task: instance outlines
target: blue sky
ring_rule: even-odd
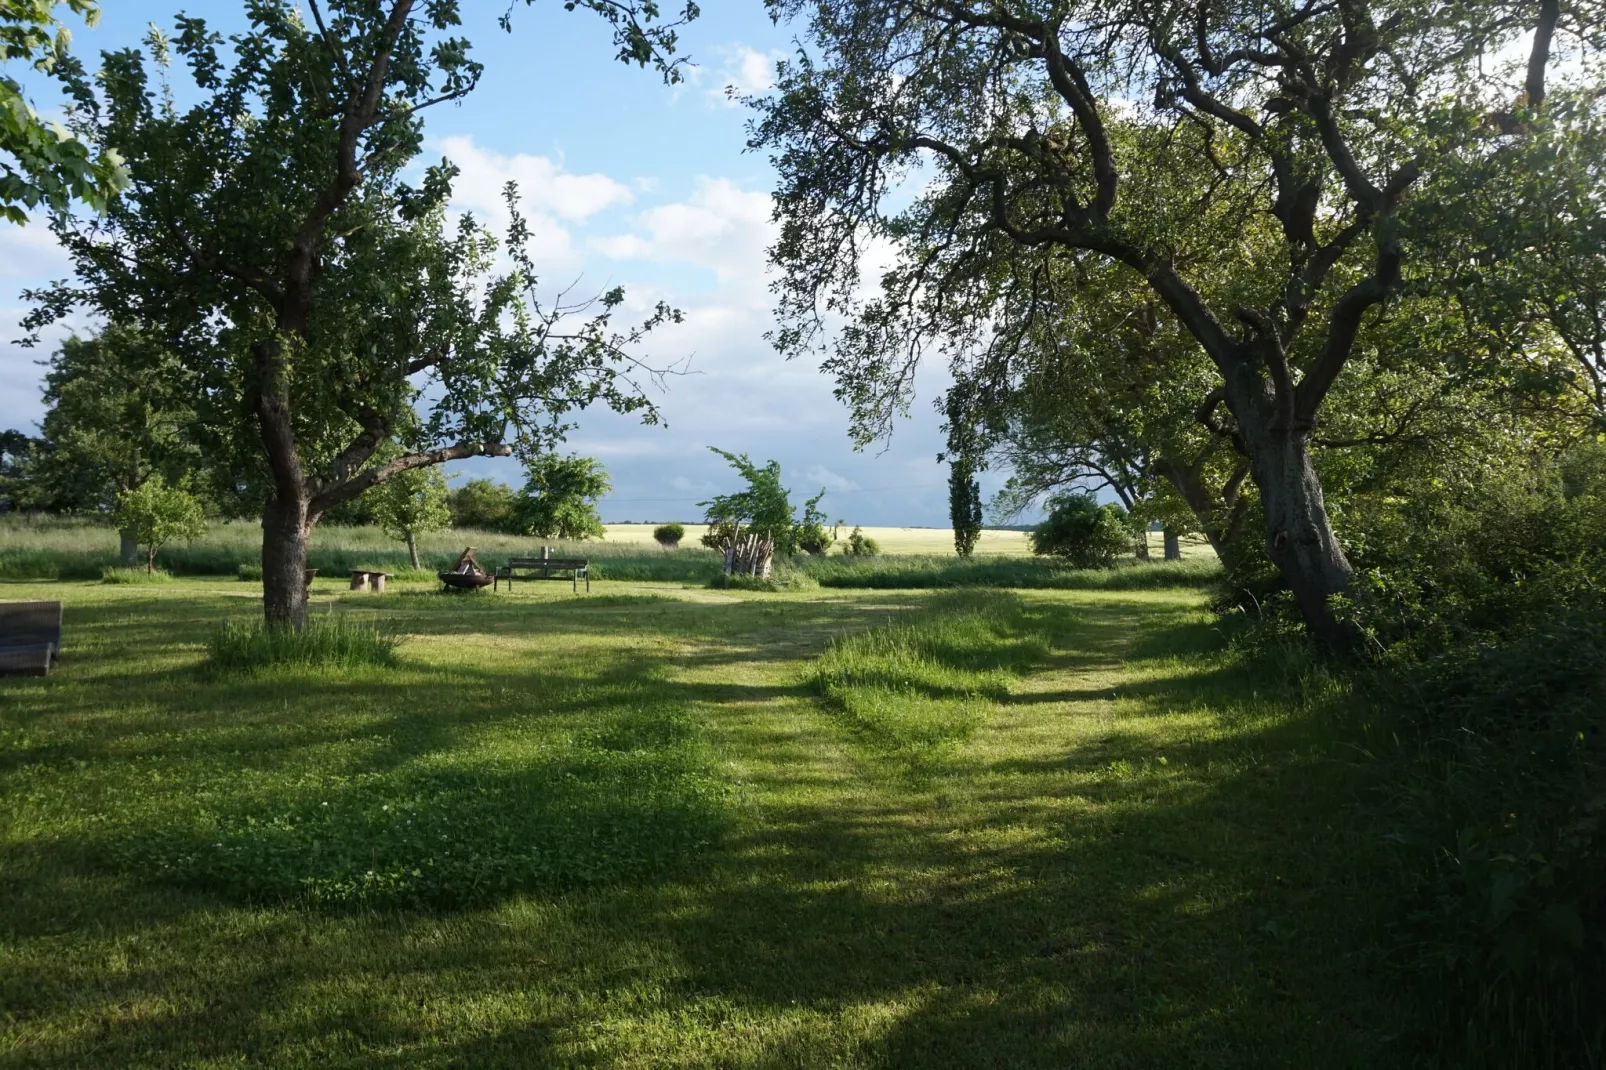
[[[733,487],[731,472],[709,445],[779,461],[796,500],[826,488],[826,512],[856,524],[947,525],[946,470],[934,460],[943,443],[931,402],[944,385],[939,368],[928,369],[912,414],[887,444],[856,453],[847,439],[846,412],[831,394],[831,382],[813,366],[780,360],[763,337],[772,324],[764,263],[773,173],[764,157],[744,151],[746,112],[726,98],[727,85],[758,92],[768,84],[775,58],[790,48],[791,30],[771,24],[758,0],[714,0],[682,34],[682,49],[696,62],[683,85],[666,88],[656,75],[614,62],[608,28],[596,16],[546,1],[514,10],[511,35],[495,26],[505,4],[468,2],[463,30],[486,69],[480,85],[465,102],[428,113],[426,158],[448,156],[461,168],[455,207],[498,222],[500,189],[508,178],[519,180],[544,280],[554,285],[579,280],[580,292],[625,285],[632,306],[645,309],[661,298],[686,311],[686,323],[654,334],[646,351],[663,364],[690,358],[691,374],[673,379],[656,399],[668,427],[651,427],[599,410],[582,416],[567,448],[603,459],[616,488],[601,506],[607,521],[696,519],[695,501]],[[174,11],[203,16],[223,30],[241,19],[233,2],[189,5],[108,0],[100,27],[75,33],[74,50],[87,60],[101,50],[137,44],[150,22],[169,27]],[[65,262],[42,227],[0,230],[0,317],[14,325],[23,311],[19,290],[66,274]],[[40,417],[38,352],[15,347],[13,328],[0,352],[0,427],[30,427]],[[517,483],[521,472],[513,461],[478,459],[452,468]]]

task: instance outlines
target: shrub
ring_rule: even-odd
[[[102,584],[118,585],[166,584],[172,582],[173,578],[166,570],[156,569],[148,571],[143,568],[129,568],[114,566],[104,566],[101,571],[101,580]]]
[[[381,631],[375,624],[340,615],[314,617],[301,632],[285,628],[267,628],[260,622],[227,621],[209,640],[207,667],[214,672],[235,672],[265,669],[314,667],[347,668],[394,665],[398,638]]]
[[[239,580],[243,582],[261,583],[263,576],[263,566],[259,563],[242,563],[237,566],[236,572]]]
[[[1526,455],[1481,466],[1474,480],[1424,479],[1410,496],[1351,502],[1342,530],[1360,568],[1348,611],[1374,641],[1378,702],[1391,711],[1399,747],[1386,754],[1389,811],[1415,892],[1401,908],[1396,955],[1434,994],[1437,1061],[1451,1065],[1512,1066],[1601,1065],[1606,1054],[1606,880],[1606,601],[1606,470],[1588,452],[1541,463]]]
[[[136,540],[145,552],[147,572],[154,572],[156,555],[162,546],[173,541],[194,541],[206,530],[202,507],[198,499],[181,486],[169,486],[159,473],[150,476],[139,487],[119,494],[112,520],[119,529],[134,532]]]
[[[1606,903],[1606,678],[1606,604],[1543,614],[1522,637],[1453,654],[1384,677],[1408,743],[1393,777],[1390,803],[1417,888],[1399,935],[1413,966],[1436,992],[1438,1044],[1457,1063],[1494,1066],[1601,1065],[1606,1045]]]
[[[845,555],[855,557],[865,557],[874,556],[880,553],[879,543],[872,537],[865,535],[860,527],[855,526],[848,538],[844,551]]]
[[[666,549],[673,549],[678,547],[685,534],[685,527],[677,521],[656,526],[651,535],[659,545]]]
[[[469,480],[449,494],[448,503],[453,527],[514,534],[519,533],[516,511],[518,500],[517,491],[505,484],[484,478]]]
[[[1124,510],[1113,504],[1100,506],[1092,495],[1079,493],[1056,496],[1050,499],[1048,516],[1029,535],[1034,554],[1059,556],[1080,568],[1102,568],[1111,566],[1119,559],[1132,553],[1134,544],[1130,524]]]
[[[611,480],[599,461],[593,458],[574,456],[565,457],[555,454],[542,454],[527,463],[527,481],[516,507],[516,515],[522,532],[539,537],[579,540],[605,537],[605,531],[595,502],[611,490]]]

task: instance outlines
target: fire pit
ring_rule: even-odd
[[[476,590],[492,584],[494,577],[480,566],[475,557],[475,548],[467,547],[451,570],[437,573],[447,589],[468,590]]]

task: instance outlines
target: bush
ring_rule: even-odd
[[[1414,969],[1436,991],[1438,1046],[1455,1063],[1495,1066],[1601,1065],[1606,1049],[1606,895],[1606,610],[1599,603],[1543,615],[1522,635],[1384,676],[1407,741],[1389,799],[1417,889],[1398,935]]]
[[[1113,504],[1100,506],[1092,495],[1079,493],[1057,496],[1048,500],[1049,514],[1029,535],[1034,554],[1060,556],[1079,568],[1104,568],[1112,566],[1118,559],[1132,554],[1134,543],[1130,522],[1124,510]]]
[[[685,527],[677,521],[656,526],[652,533],[653,539],[662,547],[666,549],[673,549],[678,547],[685,534]]]
[[[872,537],[864,535],[860,527],[855,526],[848,538],[844,551],[845,555],[855,557],[866,557],[878,555],[881,551],[878,542]]]
[[[1427,1040],[1440,1063],[1487,1066],[1601,1065],[1606,1053],[1606,880],[1606,601],[1606,477],[1587,455],[1537,463],[1527,455],[1481,468],[1475,481],[1425,480],[1410,496],[1351,502],[1342,530],[1360,568],[1347,610],[1374,642],[1377,702],[1392,712],[1398,747],[1387,754],[1388,809],[1415,893],[1401,909],[1396,955],[1434,995],[1436,1034]]]
[[[236,572],[239,580],[243,582],[249,582],[260,583],[263,579],[263,568],[260,564],[242,563],[237,566]]]
[[[101,580],[102,584],[123,585],[165,584],[173,581],[173,576],[164,570],[156,569],[148,571],[144,568],[130,568],[114,566],[106,566],[101,569]]]
[[[517,517],[518,493],[511,487],[489,479],[471,479],[449,494],[448,503],[453,527],[513,534],[520,533]]]
[[[276,668],[350,668],[394,665],[398,638],[380,631],[376,625],[341,615],[314,617],[301,632],[283,628],[267,628],[260,622],[227,621],[208,642],[207,668],[215,672],[237,672]]]

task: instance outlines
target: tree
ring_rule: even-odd
[[[430,531],[441,530],[451,523],[445,479],[437,468],[417,468],[399,472],[372,491],[375,518],[387,535],[406,541],[411,568],[421,568],[417,547],[417,536]]]
[[[827,529],[824,523],[826,516],[818,507],[826,492],[823,488],[820,492],[804,502],[802,512],[794,530],[794,539],[797,549],[814,556],[827,554],[836,539],[835,532]]]
[[[1062,556],[1078,568],[1106,568],[1132,550],[1131,526],[1123,509],[1113,503],[1100,506],[1093,495],[1084,493],[1057,495],[1048,502],[1048,516],[1029,535],[1034,554]]]
[[[701,502],[709,529],[702,541],[724,555],[724,572],[763,576],[770,573],[773,558],[777,553],[790,556],[802,548],[801,539],[828,549],[823,522],[825,515],[817,509],[825,490],[806,502],[803,520],[796,519],[787,489],[782,482],[780,464],[772,459],[760,468],[745,455],[709,448],[730,463],[747,483],[743,490]]]
[[[162,473],[171,484],[196,471],[203,455],[187,435],[196,420],[191,398],[198,392],[172,353],[139,327],[114,321],[94,337],[68,337],[51,359],[45,378],[44,400],[48,408],[41,424],[43,443],[35,473],[40,492],[58,508],[111,509],[122,493],[136,489],[154,473]],[[121,531],[121,556],[125,566],[137,562],[137,540],[132,528]]]
[[[949,390],[946,403],[947,415],[947,460],[950,466],[949,481],[949,506],[956,553],[963,558],[971,557],[980,536],[983,520],[980,488],[976,478],[980,438],[977,416],[966,411],[967,394],[961,386],[957,385]]]
[[[1352,569],[1333,531],[1309,443],[1370,314],[1400,293],[1406,255],[1399,220],[1401,204],[1485,120],[1488,96],[1484,59],[1536,26],[1557,26],[1558,5],[1542,5],[1537,15],[1491,4],[1418,10],[1376,0],[1321,4],[1047,3],[1005,7],[977,0],[771,0],[776,18],[808,13],[810,48],[779,71],[778,92],[760,100],[751,145],[770,148],[781,175],[773,261],[780,272],[777,343],[784,353],[814,351],[829,313],[848,315],[829,358],[862,436],[875,436],[907,397],[914,365],[932,344],[961,362],[1001,340],[1005,348],[1036,309],[1056,299],[1055,268],[1066,261],[1116,265],[1131,273],[1202,348],[1217,381],[1199,403],[1226,409],[1246,452],[1264,515],[1264,550],[1293,592],[1310,631],[1331,648],[1350,647],[1356,634],[1337,619],[1328,600],[1348,587]],[[1533,40],[1520,113],[1544,100],[1551,34],[1540,31]],[[861,254],[874,240],[891,244],[897,256],[874,296],[859,296]],[[925,184],[911,204],[898,182],[917,166]]]
[[[100,222],[61,220],[57,229],[73,259],[79,285],[37,293],[36,327],[78,305],[160,326],[214,403],[209,418],[262,479],[265,617],[271,626],[302,627],[306,619],[305,556],[309,531],[326,512],[403,472],[462,457],[540,450],[563,435],[565,415],[597,402],[654,418],[638,379],[657,372],[632,353],[646,331],[679,315],[662,304],[642,326],[620,332],[610,323],[624,296],[618,288],[591,300],[537,301],[527,225],[516,209],[517,189],[506,189],[513,223],[501,245],[469,218],[448,229],[445,208],[455,170],[447,163],[425,170],[416,188],[402,181],[421,145],[421,111],[466,96],[481,73],[464,40],[449,35],[458,15],[451,0],[337,0],[309,5],[310,22],[287,0],[252,4],[250,29],[231,38],[232,64],[219,53],[222,40],[200,19],[181,17],[173,40],[153,31],[144,48],[107,54],[101,80],[105,95],[80,121],[94,142],[121,146],[133,181]],[[614,26],[625,59],[675,67],[654,53],[656,6],[599,2]],[[164,81],[175,54],[189,67],[196,104],[181,110]],[[404,448],[382,461],[381,447],[394,441]],[[511,267],[492,274],[499,251]]]
[[[37,504],[38,488],[32,475],[35,460],[44,447],[42,441],[19,430],[9,429],[0,433],[0,511],[15,511],[33,507]]]
[[[115,148],[103,147],[98,156],[56,123],[47,123],[34,111],[18,82],[0,74],[0,150],[10,161],[0,161],[0,215],[19,226],[27,222],[26,210],[42,207],[56,213],[66,212],[76,200],[100,211],[127,179]],[[70,35],[55,16],[56,3],[46,0],[14,0],[0,7],[0,62],[22,61],[39,73],[64,81],[81,101],[85,92],[80,65],[68,52]],[[92,27],[99,21],[99,6],[91,0],[65,0],[65,7]]]
[[[1606,431],[1606,178],[1598,163],[1606,153],[1606,120],[1594,90],[1551,95],[1543,112],[1523,117],[1523,136],[1513,137],[1500,126],[1485,128],[1465,145],[1454,164],[1440,170],[1408,207],[1401,222],[1406,235],[1425,263],[1424,275],[1457,299],[1460,313],[1481,332],[1485,345],[1470,352],[1484,367],[1469,362],[1459,370],[1488,379],[1503,379],[1543,403],[1572,409]],[[1567,368],[1543,357],[1552,351]],[[1489,348],[1504,360],[1487,361]]]
[[[685,534],[684,526],[676,522],[671,522],[655,527],[652,533],[654,540],[664,549],[674,549],[678,547]]]
[[[611,481],[601,462],[594,458],[549,453],[533,458],[526,466],[528,478],[516,511],[522,530],[537,537],[579,540],[604,537],[606,533],[595,503],[612,490]]]
[[[519,533],[516,512],[519,494],[506,484],[488,479],[471,479],[450,493],[448,502],[452,515],[452,526],[459,528],[469,528],[506,533]]]
[[[876,556],[881,551],[878,542],[872,537],[865,535],[859,526],[855,526],[850,533],[844,548],[844,555],[857,557]]]
[[[162,546],[176,540],[192,541],[205,532],[205,519],[200,501],[184,487],[168,485],[160,473],[153,473],[135,488],[119,493],[113,519],[120,530],[133,532],[144,553],[148,573],[154,572],[154,564],[157,553]]]

